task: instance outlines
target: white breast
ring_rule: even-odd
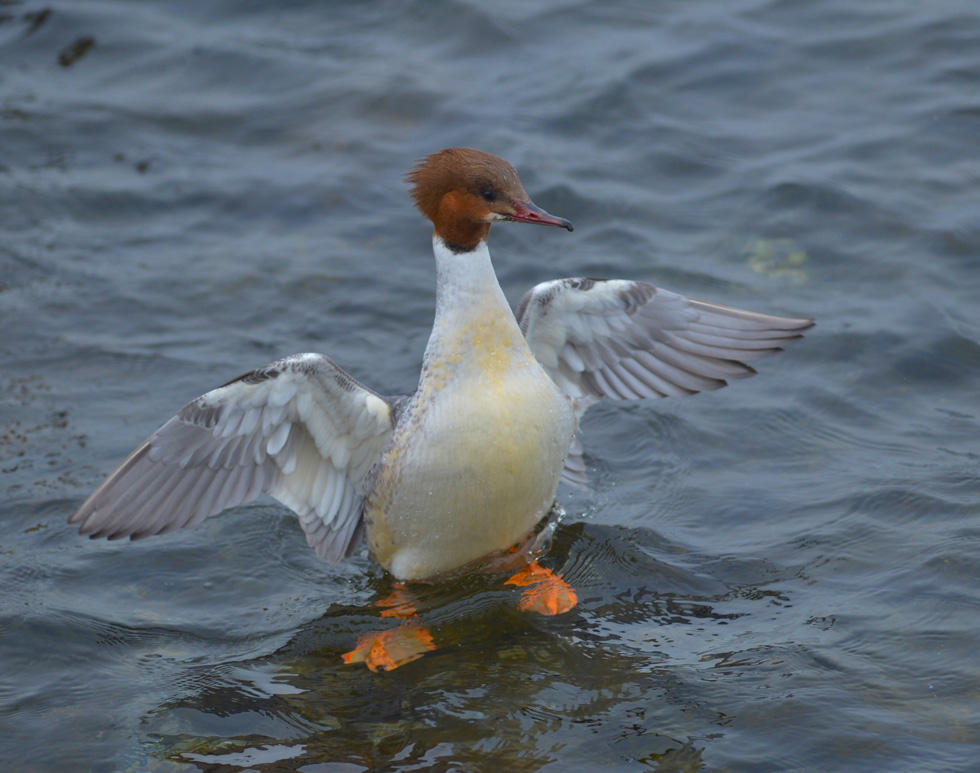
[[[441,281],[447,272],[470,274],[463,293],[440,282],[436,321],[427,349],[420,386],[382,457],[376,484],[367,501],[368,540],[376,560],[401,579],[420,579],[451,570],[496,550],[507,549],[532,529],[550,508],[576,425],[570,402],[533,358],[496,282],[484,246],[483,255],[443,256],[439,263]]]

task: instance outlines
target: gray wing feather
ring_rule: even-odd
[[[651,398],[689,394],[721,388],[731,380],[748,377],[756,373],[746,362],[776,353],[814,324],[812,319],[774,317],[698,301],[641,282],[573,278],[541,283],[526,294],[517,308],[517,318],[531,351],[560,387],[572,398],[588,397],[622,399]]]
[[[137,448],[70,518],[85,536],[136,539],[192,526],[229,507],[247,503],[265,491],[296,512],[309,542],[319,556],[338,561],[354,549],[361,536],[362,484],[370,468],[390,436],[392,427],[390,403],[354,380],[328,358],[314,353],[291,356],[249,373],[189,403]]]
[[[560,388],[575,401],[579,415],[598,398],[629,399],[680,396],[721,388],[730,381],[754,375],[756,371],[745,362],[774,354],[815,324],[812,319],[775,317],[694,300],[643,282],[578,278],[567,278],[539,284],[523,297],[515,313],[531,352]],[[575,447],[566,462],[563,479],[574,485],[582,485],[585,479],[580,446]]]
[[[568,485],[581,490],[588,490],[588,476],[585,463],[582,455],[584,450],[580,439],[577,435],[573,439],[563,469],[560,480]]]

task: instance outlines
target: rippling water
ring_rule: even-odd
[[[980,375],[980,8],[973,2],[763,0],[305,3],[100,0],[0,0],[0,762],[4,770],[516,771],[673,770],[975,770],[980,738],[980,504],[977,382]],[[293,351],[323,351],[382,393],[412,390],[431,321],[434,288],[428,230],[411,208],[400,178],[418,156],[453,144],[479,147],[512,160],[537,203],[575,222],[576,232],[496,227],[492,245],[503,287],[512,299],[542,279],[579,275],[641,278],[696,297],[777,314],[817,316],[820,326],[750,381],[687,400],[599,406],[584,421],[592,494],[561,495],[568,514],[548,560],[579,589],[580,607],[557,619],[531,618],[514,609],[514,589],[478,577],[423,590],[418,603],[440,649],[390,674],[342,665],[338,656],[380,621],[372,604],[391,584],[363,555],[337,567],[315,560],[292,516],[270,501],[232,510],[187,533],[131,544],[83,541],[64,519],[132,448],[186,401],[246,370]]]

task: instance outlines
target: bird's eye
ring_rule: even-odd
[[[482,191],[482,194],[481,194],[485,201],[492,203],[497,200],[497,196],[494,190],[490,188],[487,188]]]

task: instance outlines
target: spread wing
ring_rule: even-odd
[[[226,508],[247,503],[265,491],[296,512],[310,544],[320,556],[336,562],[354,550],[361,536],[362,493],[360,485],[392,433],[392,416],[388,402],[353,379],[328,358],[318,354],[293,355],[249,373],[190,402],[136,449],[68,520],[79,525],[83,536],[136,539],[195,525]]]
[[[689,394],[722,388],[729,380],[748,377],[756,372],[744,362],[776,353],[814,324],[813,320],[774,317],[698,301],[641,282],[569,278],[539,284],[526,294],[517,309],[517,318],[531,351],[556,383],[572,398],[605,397],[616,399],[653,398]]]
[[[523,297],[515,314],[531,351],[558,386],[577,402],[580,413],[599,398],[625,399],[650,398],[692,394],[724,387],[729,381],[754,375],[756,371],[744,362],[777,353],[815,324],[812,319],[775,317],[694,300],[644,283],[635,281],[568,278],[538,284]],[[581,471],[569,469],[569,464],[581,465],[581,460],[570,457],[566,467],[566,478]]]

